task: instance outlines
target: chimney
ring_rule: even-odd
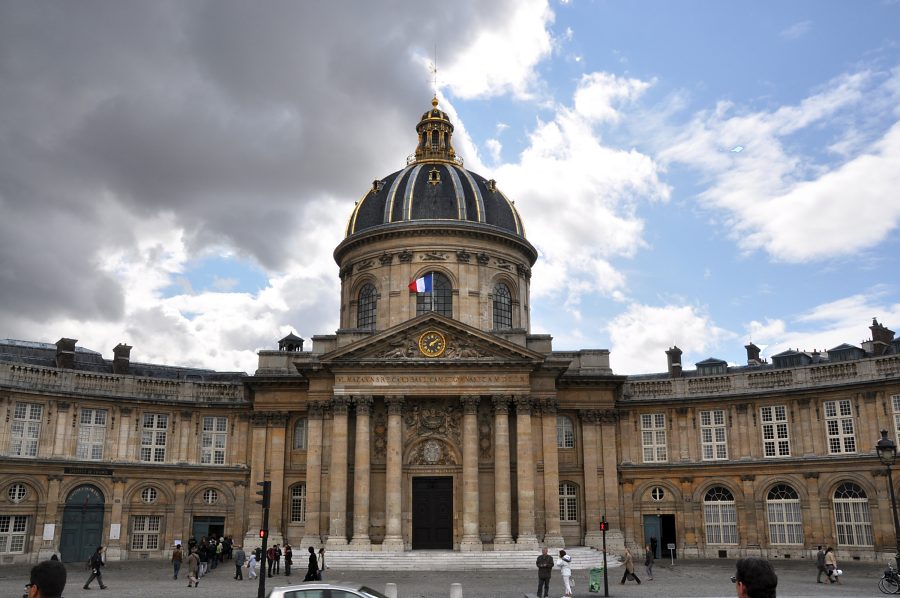
[[[680,378],[682,374],[681,358],[682,352],[677,346],[675,346],[666,351],[668,364],[668,372],[672,378]]]
[[[114,355],[113,366],[113,372],[116,374],[129,374],[130,356],[130,351],[132,347],[120,342],[113,350]]]
[[[873,347],[872,353],[877,356],[887,354],[894,337],[894,332],[878,322],[876,318],[873,318],[873,322],[870,329],[872,335]]]
[[[74,369],[75,365],[75,347],[78,339],[62,338],[56,343],[57,348],[56,355],[56,366],[59,368]]]
[[[760,365],[760,348],[751,342],[747,345],[744,346],[747,352],[747,363],[752,366],[756,365]]]

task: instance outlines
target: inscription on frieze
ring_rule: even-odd
[[[528,374],[521,374],[381,374],[339,374],[335,376],[335,385],[386,386],[411,385],[419,386],[450,385],[456,386],[527,385],[529,381]]]

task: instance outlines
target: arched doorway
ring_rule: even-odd
[[[62,522],[60,552],[62,561],[67,562],[85,562],[101,543],[104,512],[104,498],[102,492],[97,488],[91,485],[82,485],[70,492],[66,500]]]

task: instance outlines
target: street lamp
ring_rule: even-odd
[[[881,462],[887,466],[887,473],[894,527],[897,552],[895,558],[897,565],[899,571],[900,569],[900,521],[898,521],[897,507],[892,478],[891,468],[897,456],[897,449],[895,444],[888,436],[888,431],[882,429],[881,434],[881,438],[876,444],[876,451]]]

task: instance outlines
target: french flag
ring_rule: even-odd
[[[428,292],[432,292],[432,283],[433,277],[432,273],[429,273],[424,276],[415,280],[408,285],[409,291],[419,293]]]

